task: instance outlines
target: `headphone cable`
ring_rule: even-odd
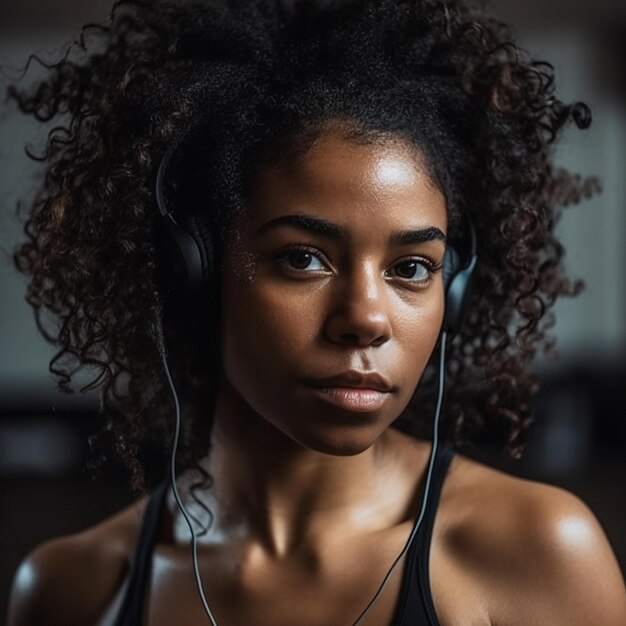
[[[351,626],[357,626],[362,620],[371,607],[376,603],[383,591],[393,571],[402,557],[408,550],[415,538],[420,527],[426,511],[436,456],[439,445],[439,426],[443,397],[445,374],[445,351],[447,336],[447,332],[442,329],[440,337],[440,361],[439,359],[438,394],[435,415],[433,422],[433,440],[429,457],[428,468],[426,474],[420,512],[407,541],[405,545],[392,564],[375,595],[367,606]]]
[[[205,595],[198,561],[197,536],[189,515],[183,503],[178,490],[176,480],[176,456],[179,443],[181,426],[180,405],[167,362],[166,348],[162,326],[161,317],[157,316],[156,326],[157,342],[169,387],[175,404],[175,425],[171,456],[169,477],[174,497],[191,533],[193,570],[197,588],[205,611],[211,622],[212,626],[218,626],[210,608]]]
[[[170,464],[169,478],[176,503],[188,526],[191,536],[192,558],[195,581],[203,607],[213,626],[218,626],[206,598],[198,561],[197,536],[189,515],[181,499],[176,482],[176,456],[179,443],[181,426],[180,405],[167,362],[166,348],[162,325],[161,316],[157,314],[155,328],[158,348],[168,383],[175,406],[175,425]],[[447,332],[442,329],[440,337],[440,347],[438,396],[433,424],[433,440],[429,457],[422,498],[420,512],[405,545],[390,567],[374,596],[351,626],[358,626],[371,608],[378,600],[385,588],[395,568],[402,557],[408,550],[415,538],[420,527],[426,511],[436,456],[439,445],[439,425],[444,392],[445,372],[445,352],[447,336]]]

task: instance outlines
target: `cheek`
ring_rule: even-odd
[[[314,303],[310,293],[286,293],[285,287],[273,287],[260,280],[245,284],[229,281],[223,291],[222,304],[222,351],[225,371],[233,383],[238,380],[243,384],[249,384],[242,379],[253,378],[259,385],[277,381],[293,372],[314,341],[319,328],[319,301]]]
[[[398,343],[402,348],[402,357],[404,361],[404,367],[410,379],[406,381],[409,387],[415,387],[420,379],[437,342],[443,320],[444,310],[443,297],[436,296],[419,306],[405,307],[399,315],[396,326],[395,337]]]

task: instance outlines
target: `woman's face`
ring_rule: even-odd
[[[286,165],[265,167],[256,176],[249,209],[225,248],[222,302],[222,351],[225,382],[246,409],[259,415],[263,422],[307,449],[338,455],[352,455],[367,449],[403,411],[410,400],[435,345],[443,318],[444,302],[441,268],[444,256],[447,223],[444,197],[428,176],[415,150],[399,139],[361,146],[327,130],[309,152]]]

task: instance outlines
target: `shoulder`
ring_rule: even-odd
[[[463,566],[472,570],[472,577],[489,590],[491,623],[518,624],[540,623],[576,625],[580,624],[601,623],[608,626],[626,623],[626,592],[619,567],[605,534],[594,514],[577,496],[560,488],[511,476],[457,455],[450,470],[449,509],[446,526],[445,543],[450,552]]]
[[[78,533],[53,539],[38,546],[22,561],[15,574],[9,603],[8,626],[25,626],[44,623],[50,626],[58,624],[95,624],[106,610],[125,579],[147,499],[145,497],[93,527]]]

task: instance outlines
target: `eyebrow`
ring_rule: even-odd
[[[310,232],[336,240],[350,241],[351,236],[348,230],[341,226],[322,219],[299,214],[281,216],[264,223],[255,233],[260,235],[277,228],[286,226]],[[394,232],[390,238],[390,242],[395,245],[404,245],[419,244],[431,241],[439,241],[446,242],[446,236],[439,228],[432,226],[421,229],[410,229]]]
[[[390,239],[391,243],[395,245],[408,245],[425,243],[431,241],[441,241],[446,244],[446,236],[439,228],[430,226],[422,229],[412,230],[404,230],[394,233]]]

